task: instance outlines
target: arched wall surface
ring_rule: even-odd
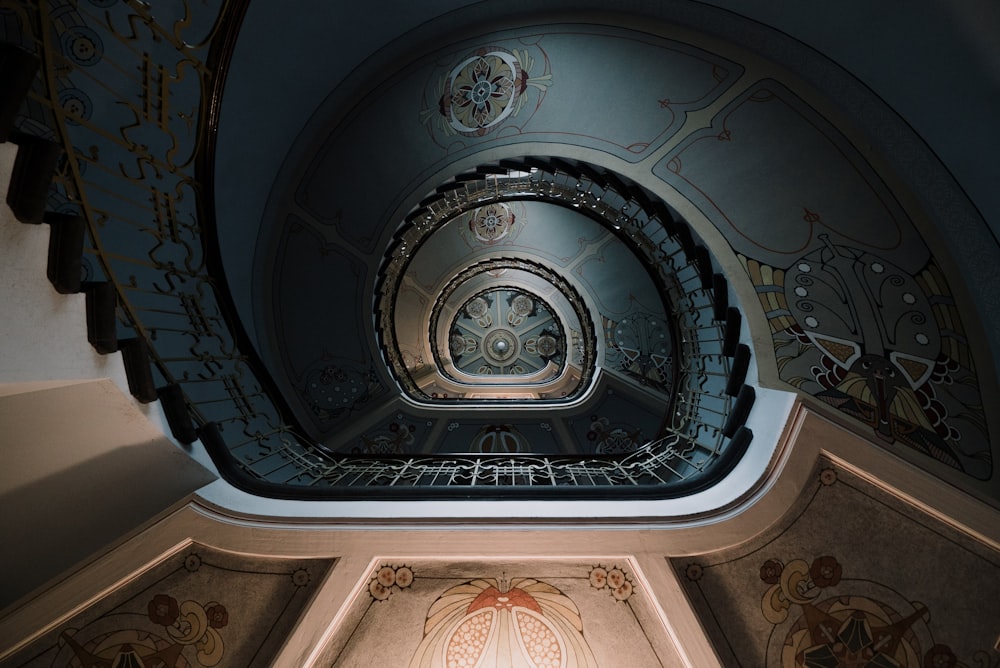
[[[1000,208],[990,181],[982,169],[979,156],[996,153],[996,137],[979,131],[996,117],[996,88],[1000,59],[990,34],[997,21],[996,8],[987,0],[945,7],[931,0],[914,5],[905,15],[858,0],[825,8],[789,3],[760,4],[751,1],[729,0],[698,3],[702,6],[686,13],[671,5],[668,10],[681,20],[700,10],[716,18],[733,12],[779,30],[840,64],[877,93],[922,136],[956,176],[988,221],[997,221]],[[324,98],[331,83],[339,80],[362,59],[397,42],[428,15],[438,16],[466,5],[462,1],[421,7],[419,17],[411,6],[397,8],[388,16],[369,15],[360,7],[340,8],[342,21],[313,21],[308,14],[290,16],[280,7],[257,3],[249,12],[242,28],[248,38],[239,46],[228,85],[227,127],[220,132],[220,141],[240,164],[253,164],[256,170],[245,179],[221,175],[219,184],[233,204],[233,219],[256,219],[293,137]],[[273,25],[293,23],[301,38],[279,50],[255,47],[273,41]],[[269,109],[288,123],[273,124],[271,116],[244,113],[258,105],[260,87],[281,92],[269,100]],[[287,67],[279,59],[286,56],[300,76],[282,76]],[[656,11],[663,3],[645,3],[645,11]],[[252,147],[243,140],[247,135],[260,138]],[[249,273],[236,276],[249,281]],[[946,122],[954,114],[958,122]]]

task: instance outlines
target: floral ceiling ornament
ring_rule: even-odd
[[[309,366],[300,382],[300,393],[305,397],[312,412],[320,423],[329,424],[345,418],[363,409],[366,404],[384,393],[386,389],[379,381],[372,365],[369,361],[340,357],[325,351],[320,357]]]
[[[831,554],[814,558],[811,564],[799,558],[785,563],[772,557],[761,564],[759,575],[761,580],[770,586],[762,598],[761,610],[766,620],[776,627],[767,651],[769,665],[780,665],[784,668],[868,666],[902,666],[917,668],[932,666],[958,666],[956,657],[949,646],[934,642],[927,624],[930,620],[930,611],[920,602],[904,600],[892,591],[868,580],[843,580],[843,566]],[[793,606],[799,606],[801,613],[797,616],[792,614]],[[883,590],[877,599],[868,594]]]
[[[589,581],[592,587],[600,590],[607,589],[617,601],[625,601],[629,599],[635,590],[630,576],[622,569],[616,566],[610,568],[603,565],[597,565],[589,572]]]
[[[596,668],[597,662],[583,632],[583,620],[575,602],[553,585],[531,578],[481,578],[454,586],[442,593],[428,610],[424,627],[424,636],[409,664],[410,668],[429,668],[433,666],[534,666],[549,668]]]
[[[424,108],[420,120],[429,124],[434,118],[444,136],[455,134],[477,137],[483,136],[499,128],[506,119],[516,116],[527,101],[526,93],[530,85],[542,91],[551,84],[551,75],[547,70],[537,78],[528,75],[535,62],[527,50],[509,50],[496,46],[481,48],[466,56],[445,75],[438,86],[436,109]]]
[[[403,565],[398,567],[386,564],[380,567],[370,581],[368,589],[372,598],[378,601],[384,601],[388,599],[394,590],[400,590],[410,587],[414,580],[414,574],[410,566]]]
[[[475,209],[469,222],[469,229],[477,240],[487,245],[491,245],[500,241],[507,237],[514,227],[516,218],[509,205],[501,202],[497,202]]]
[[[179,603],[174,597],[164,593],[158,593],[149,600],[146,607],[148,622],[154,626],[162,627],[162,631],[152,631],[147,625],[140,628],[121,629],[111,633],[100,634],[88,640],[78,640],[79,632],[71,629],[62,632],[61,637],[75,660],[86,666],[193,666],[186,653],[193,650],[197,664],[205,668],[210,668],[219,664],[224,657],[224,643],[220,631],[229,624],[230,618],[227,608],[214,600],[204,605],[190,599]]]
[[[398,414],[396,419],[372,432],[360,436],[359,440],[350,447],[350,453],[355,454],[402,454],[412,447],[416,440],[415,435],[417,431],[417,425],[404,419]]]

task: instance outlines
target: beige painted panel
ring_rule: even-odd
[[[308,605],[333,562],[329,560],[259,558],[218,550],[193,542],[168,555],[152,567],[32,644],[10,660],[9,665],[22,666],[72,665],[73,659],[86,666],[103,659],[114,665],[132,653],[147,666],[268,666],[304,607]]]
[[[1000,552],[999,552],[821,458],[815,476],[777,527],[737,548],[671,560],[726,665],[759,665],[793,667],[808,657],[838,658],[843,666],[856,659],[892,661],[901,666],[956,665],[944,659],[969,665],[992,661],[990,651],[1000,629]]]
[[[6,606],[161,515],[215,478],[178,449],[135,408],[133,398],[123,395],[111,380],[105,379],[0,397],[0,437],[5,461],[0,473],[0,533],[6,546],[3,572],[0,576],[0,606]]]
[[[680,660],[660,622],[654,601],[629,558],[614,555],[581,560],[548,559],[483,561],[407,559],[379,556],[365,573],[352,603],[351,622],[340,625],[318,664],[358,668],[369,665],[418,666],[450,665],[451,660],[465,659],[471,665],[507,665],[501,657],[544,665],[595,666],[615,665],[658,666],[679,665]]]

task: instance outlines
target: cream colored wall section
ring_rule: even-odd
[[[7,191],[18,146],[8,142],[0,144],[0,247],[0,264],[3,268],[3,279],[0,283],[0,299],[3,315],[0,319],[0,384],[55,380],[86,379],[104,377],[112,377],[124,392],[128,390],[120,355],[101,356],[88,344],[86,333],[85,295],[59,295],[45,277],[50,226],[22,224],[16,220],[6,202]]]
[[[215,478],[180,452],[164,435],[158,405],[140,406],[129,394],[120,354],[101,356],[87,343],[85,295],[59,295],[46,279],[49,227],[20,224],[4,201],[0,206],[0,266],[4,266],[0,292],[0,448],[5,460],[0,470],[0,534],[5,545],[0,589],[0,609],[140,527]],[[0,193],[5,198],[17,146],[0,143]]]
[[[63,295],[56,292],[47,279],[46,270],[50,226],[23,224],[16,220],[5,200],[18,146],[8,142],[0,144],[0,261],[3,279],[0,283],[0,395],[65,384],[70,381],[110,378],[125,396],[130,393],[120,353],[101,355],[88,343],[86,324],[86,299],[84,294]],[[133,401],[131,405],[165,432],[166,423],[158,402],[144,405]]]

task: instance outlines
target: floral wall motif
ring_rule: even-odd
[[[673,355],[675,346],[670,326],[664,317],[634,310],[616,321],[603,316],[604,334],[606,342],[605,364],[610,368],[618,370],[642,384],[662,392],[669,392],[673,384]]]
[[[337,422],[366,407],[368,403],[385,392],[385,388],[380,383],[371,363],[367,364],[327,352],[314,362],[305,373],[301,385],[301,393],[318,423],[324,425]]]
[[[643,435],[642,430],[631,425],[610,422],[608,418],[604,416],[592,415],[593,420],[585,437],[594,443],[594,453],[599,454],[620,454],[634,452],[648,441]]]
[[[529,86],[539,90],[533,106],[537,110],[552,79],[547,54],[538,47],[536,54],[540,57],[540,67],[534,67],[536,58],[529,49],[510,51],[501,47],[482,47],[461,60],[440,82],[436,113],[431,108],[420,114],[425,123],[436,121],[437,130],[446,137],[454,133],[476,137],[485,135],[498,129],[507,117],[516,117],[528,101]],[[539,70],[535,76],[530,75],[533,70]]]
[[[355,454],[376,455],[398,454],[419,452],[434,422],[430,420],[424,420],[402,413],[396,413],[391,419],[375,426],[357,438],[346,443],[339,451]]]
[[[939,463],[979,481],[991,481],[993,466],[987,423],[972,346],[949,283],[953,281],[894,192],[847,137],[798,96],[776,81],[764,80],[748,88],[713,119],[712,126],[690,136],[653,170],[692,200],[724,234],[751,281],[770,327],[780,380],[867,425],[876,441],[892,451],[923,454],[923,464],[940,470]],[[771,139],[776,126],[786,139],[778,147]],[[766,161],[767,170],[753,168]]]
[[[386,564],[377,570],[369,582],[368,591],[373,600],[382,601],[387,600],[393,592],[408,588],[413,583],[415,575],[411,567],[404,565],[398,566]]]
[[[947,653],[952,657],[950,664],[954,665],[954,655],[948,646],[938,643],[923,651],[933,639],[922,633],[931,615],[921,602],[901,600],[891,589],[872,595],[829,596],[823,591],[841,584],[843,567],[832,555],[822,555],[811,562],[796,558],[787,564],[770,558],[761,567],[761,580],[771,586],[762,596],[761,609],[765,618],[783,631],[776,633],[768,647],[768,661],[786,666],[855,665],[859,662],[905,666],[940,665],[939,659]],[[868,584],[865,593],[880,586]]]
[[[782,526],[744,546],[719,553],[672,560],[725,665],[798,667],[901,666],[917,668],[995,665],[1000,655],[993,647],[1000,604],[1000,555],[967,537],[840,470],[825,464],[787,516]]]
[[[423,639],[417,648],[409,665],[413,668],[460,665],[530,665],[548,668],[561,666],[587,668],[596,667],[596,661],[583,634],[583,623],[576,605],[557,588],[545,582],[530,578],[501,579],[488,578],[474,580],[454,586],[444,591],[428,610]]]
[[[590,570],[589,579],[591,586],[599,590],[607,589],[616,600],[627,601],[635,591],[632,579],[626,570],[617,566],[598,565]]]
[[[785,281],[778,309],[768,309],[779,372],[786,382],[868,425],[883,444],[907,447],[981,480],[991,479],[992,463],[981,397],[969,347],[953,297],[947,291],[947,280],[932,261],[914,277],[878,256],[849,247],[830,247],[806,256],[786,272],[743,259],[762,297],[770,302],[773,283],[764,283],[765,274]],[[844,301],[843,293],[853,294],[852,301]]]
[[[37,640],[13,658],[11,665],[22,666],[113,668],[138,666],[172,668],[212,668],[216,666],[267,666],[334,561],[329,559],[289,560],[252,558],[216,550],[194,543]]]
[[[592,412],[584,413],[565,420],[566,427],[571,431],[580,452],[590,454],[621,455],[636,451],[662,432],[665,417],[657,405],[629,391],[629,386],[624,383],[615,383],[592,408]]]
[[[516,235],[524,225],[523,217],[519,218],[514,212],[510,204],[499,202],[480,207],[474,210],[469,218],[468,229],[476,243],[492,246]]]
[[[661,666],[672,653],[659,621],[654,622],[646,593],[640,590],[628,566],[612,559],[596,564],[543,562],[539,564],[411,562],[384,561],[366,576],[367,592],[354,603],[349,623],[337,631],[322,660],[335,666],[393,665],[426,668],[448,666],[558,666],[563,668],[614,665]],[[514,574],[532,572],[533,578]]]

